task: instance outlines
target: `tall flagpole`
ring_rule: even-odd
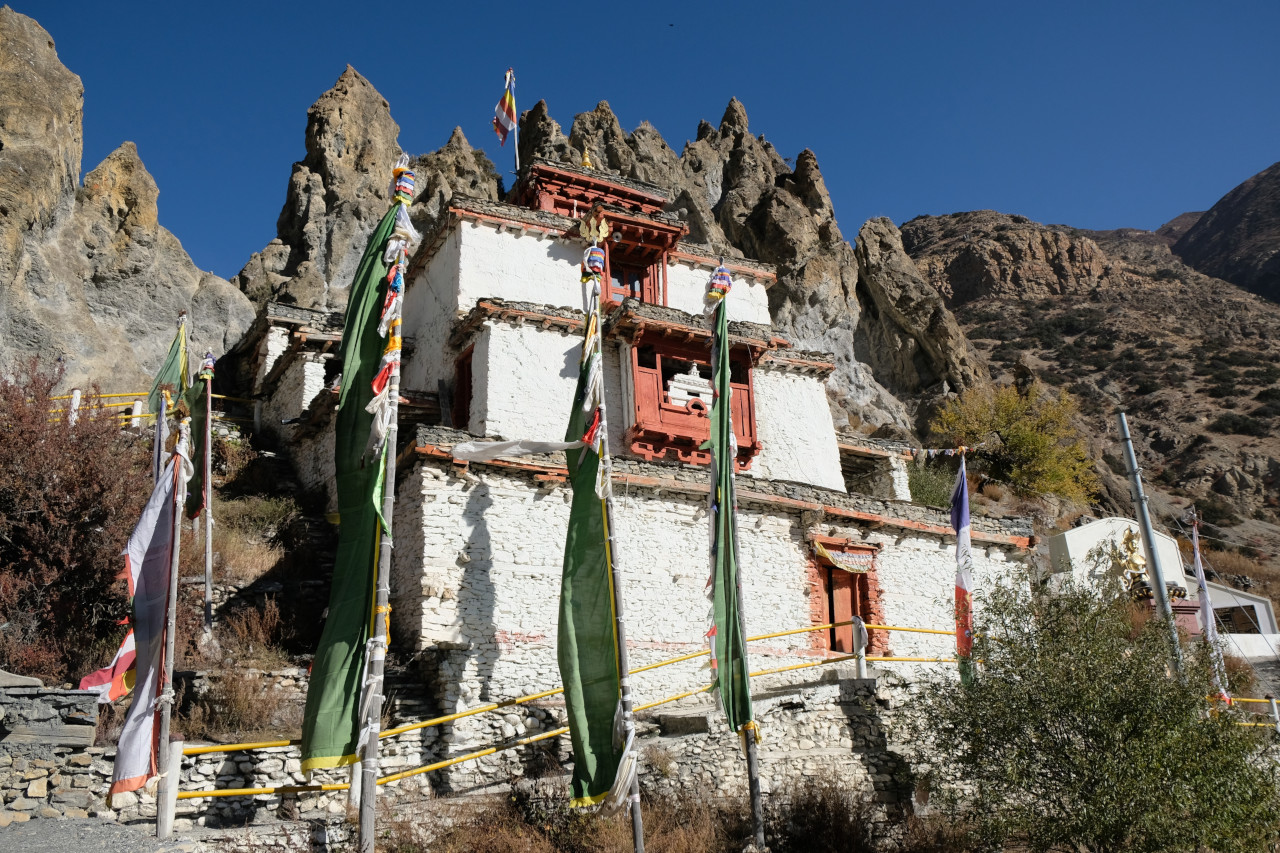
[[[756,730],[743,731],[746,756],[754,841],[757,848],[765,849],[764,815],[760,775]],[[731,457],[728,461],[729,471],[729,488],[728,503],[731,508],[733,529],[733,555],[735,571],[738,628],[740,637],[747,637],[744,616],[744,599],[738,548],[736,485],[736,458]],[[744,643],[743,652],[743,669],[749,673],[748,657]],[[727,299],[721,298],[716,310],[727,312]],[[729,411],[730,427],[732,431],[732,407]],[[720,358],[728,358],[728,352],[720,352]],[[730,401],[726,400],[721,403],[730,406]],[[713,493],[716,487],[714,483],[710,486]]]
[[[383,362],[390,367],[384,402],[379,409],[379,396],[370,404],[379,410],[374,414],[374,447],[381,447],[384,460],[381,526],[375,584],[375,604],[372,616],[372,635],[368,643],[367,664],[364,681],[367,710],[362,738],[359,801],[359,853],[375,853],[376,796],[386,651],[388,646],[390,576],[393,541],[391,527],[394,516],[401,346],[401,319],[404,282],[403,275],[408,265],[408,248],[419,239],[408,218],[408,206],[414,195],[414,173],[408,169],[408,158],[402,155],[394,171],[393,203],[399,204],[394,231],[388,245],[386,258],[393,264],[379,327],[388,340]],[[385,431],[379,436],[380,424],[385,424]]]
[[[172,500],[172,535],[169,586],[166,609],[166,624],[164,646],[163,677],[158,686],[160,691],[158,699],[161,717],[157,753],[158,772],[168,786],[175,784],[178,768],[172,766],[169,744],[173,699],[172,681],[174,666],[176,619],[179,573],[181,531],[186,495],[186,485],[181,458],[178,453],[183,441],[182,433],[190,427],[184,422],[178,426],[180,434],[173,454],[175,461],[172,475],[175,479]]]
[[[211,369],[206,369],[210,362],[207,356],[201,370],[205,375],[205,389],[206,407],[204,429],[203,489],[204,495],[204,540],[205,574],[204,628],[206,636],[211,636],[213,627],[212,596],[212,532],[213,524],[211,515],[212,503],[211,465],[212,377]]]
[[[1160,560],[1155,546],[1154,535],[1148,505],[1141,478],[1141,469],[1137,462],[1126,414],[1122,409],[1117,409],[1118,424],[1126,462],[1136,514],[1147,558],[1147,566],[1156,603],[1160,617],[1166,621],[1171,635],[1174,669],[1180,672],[1182,667],[1182,657],[1177,628],[1173,615]]]
[[[711,429],[712,460],[709,499],[711,505],[710,520],[714,532],[719,528],[723,516],[727,511],[730,525],[731,553],[728,560],[732,562],[738,638],[746,638],[745,608],[738,540],[736,485],[737,448],[732,413],[731,388],[726,377],[725,387],[720,389],[722,366],[728,363],[730,350],[727,333],[721,338],[722,327],[727,329],[727,297],[731,287],[731,275],[721,260],[708,285],[707,297],[712,307],[711,365],[714,393]],[[765,849],[764,817],[757,741],[758,727],[750,710],[748,697],[748,720],[739,727],[746,756],[754,841],[756,848]],[[712,571],[714,579],[724,543],[713,533]],[[749,679],[749,657],[744,640],[741,649],[742,679]],[[727,424],[727,445],[716,452],[716,430]],[[717,679],[723,689],[723,679],[734,677],[727,670],[734,665],[727,660],[717,670]],[[720,465],[724,465],[723,480],[727,494],[717,494],[721,481]],[[718,425],[714,417],[723,405],[725,419]],[[717,632],[711,644],[712,658],[716,657]],[[726,712],[732,722],[733,718],[726,706]]]
[[[619,671],[620,699],[622,709],[625,742],[634,750],[635,726],[629,674],[629,666],[623,598],[621,594],[622,576],[618,550],[616,546],[607,407],[601,391],[599,406],[600,466],[604,487],[604,497],[602,501],[608,562],[611,574],[611,588],[615,619],[617,656]],[[633,846],[636,853],[644,853],[645,847],[638,772],[632,774],[628,798],[633,834]],[[602,296],[600,275],[594,275],[592,279],[591,312],[593,317],[587,317],[584,327],[589,335],[593,320],[597,332],[595,345],[602,358],[603,323],[600,306]],[[584,359],[590,356],[584,351]],[[592,248],[597,247],[593,239]]]

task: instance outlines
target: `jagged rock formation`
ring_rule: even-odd
[[[1022,217],[979,211],[939,217],[920,217],[902,226],[904,244],[927,279],[949,300],[969,337],[990,356],[993,369],[1014,372],[1020,363],[1049,385],[1069,387],[1081,402],[1085,427],[1104,487],[1103,507],[1129,512],[1131,500],[1122,473],[1113,412],[1117,405],[1126,406],[1157,514],[1166,525],[1192,500],[1216,506],[1221,536],[1238,544],[1267,545],[1273,553],[1280,543],[1280,409],[1274,404],[1280,397],[1280,306],[1187,267],[1170,252],[1168,236],[1136,229],[1096,232],[1034,223]]]
[[[345,306],[347,289],[370,235],[388,208],[390,172],[400,154],[399,127],[392,117],[389,105],[366,78],[349,65],[335,84],[308,111],[305,159],[294,164],[284,205],[277,223],[277,238],[253,256],[233,281],[257,303],[272,298],[312,308],[338,310]],[[496,201],[501,191],[499,176],[483,152],[471,148],[460,129],[455,129],[447,144],[436,152],[410,160],[417,177],[417,196],[410,215],[420,227],[428,227],[455,192]]]
[[[578,165],[586,152],[596,167],[663,186],[671,192],[668,207],[689,224],[690,238],[728,256],[748,256],[777,265],[780,279],[769,296],[775,324],[800,347],[832,351],[839,362],[833,385],[833,403],[855,426],[884,427],[898,432],[912,430],[919,403],[970,384],[985,370],[943,303],[909,262],[892,223],[882,219],[867,225],[858,239],[869,243],[857,256],[840,232],[814,152],[803,150],[791,165],[768,141],[750,132],[745,108],[735,99],[731,100],[717,128],[702,121],[694,139],[677,155],[647,122],[628,135],[605,102],[576,117],[567,137],[541,101],[521,117],[521,161],[539,157]]]
[[[1185,263],[1203,273],[1223,279],[1275,301],[1280,301],[1280,161],[1249,179],[1228,193],[1196,221],[1174,244],[1173,250]]]
[[[124,143],[79,183],[82,149],[82,84],[58,59],[51,36],[34,21],[6,7],[0,8],[0,369],[12,370],[18,361],[37,355],[48,361],[63,359],[67,385],[80,385],[93,378],[111,389],[134,390],[147,382],[164,357],[180,310],[191,312],[192,349],[208,348],[221,355],[236,343],[254,317],[250,302],[225,280],[196,268],[178,240],[157,222],[158,189],[131,142]]]

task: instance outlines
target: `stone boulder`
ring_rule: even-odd
[[[392,117],[388,103],[367,79],[349,65],[332,87],[308,111],[304,159],[294,164],[277,226],[277,237],[252,257],[232,281],[255,302],[277,300],[323,310],[343,310],[350,282],[371,234],[389,206],[392,169],[402,152],[398,139],[399,127]],[[417,176],[417,194],[410,214],[419,228],[429,228],[454,192],[495,201],[501,194],[500,178],[483,152],[471,148],[460,129],[455,129],[447,144],[438,151],[410,160]]]
[[[58,60],[52,39],[36,22],[6,7],[0,9],[0,368],[8,372],[33,355],[65,365],[67,386],[98,380],[106,390],[136,390],[147,385],[167,350],[179,311],[190,313],[192,349],[223,354],[237,342],[254,318],[251,303],[225,280],[196,268],[176,237],[159,224],[156,204],[159,191],[131,142],[124,143],[78,183],[82,149],[82,85]]]

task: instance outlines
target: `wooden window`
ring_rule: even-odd
[[[631,451],[646,459],[668,458],[698,464],[710,463],[710,452],[700,447],[709,437],[709,417],[712,397],[709,342],[693,343],[666,336],[650,334],[635,343],[631,350],[633,416],[626,440]],[[730,376],[733,424],[738,448],[737,464],[739,470],[746,470],[761,447],[756,431],[750,353],[744,348],[731,352]]]
[[[606,301],[620,302],[625,298],[633,298],[648,303],[654,304],[660,302],[662,260],[652,261],[635,253],[623,254],[619,249],[610,250],[608,262],[608,283],[605,296]]]
[[[468,429],[470,418],[473,393],[473,378],[472,363],[474,351],[474,346],[467,349],[457,360],[455,364],[455,375],[452,414],[452,427],[459,429]]]

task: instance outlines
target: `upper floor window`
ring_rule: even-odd
[[[674,333],[663,334],[650,332],[638,339],[630,349],[630,426],[625,437],[630,450],[646,459],[666,458],[705,465],[710,462],[710,452],[700,446],[709,439],[710,421],[709,416],[713,395],[708,341],[683,341]],[[737,465],[739,470],[746,470],[761,447],[756,431],[750,353],[744,346],[731,351],[730,372],[732,418],[738,448]]]

